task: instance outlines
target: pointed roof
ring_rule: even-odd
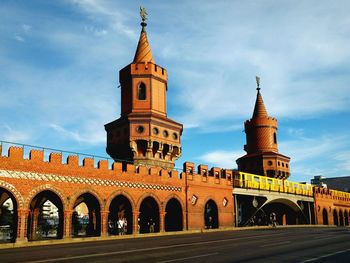
[[[140,63],[144,62],[145,63],[152,62],[150,63],[155,63],[147,37],[147,34],[145,30],[146,23],[141,23],[142,27],[138,44],[133,62],[134,63]]]
[[[263,99],[260,93],[260,89],[258,86],[257,91],[258,91],[253,114],[253,118],[268,117],[268,115],[264,104]]]

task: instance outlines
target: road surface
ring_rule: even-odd
[[[266,229],[256,229],[240,231],[224,231],[179,235],[150,237],[78,243],[72,243],[46,246],[5,249],[0,250],[0,263],[11,262],[43,263],[56,262],[138,262],[179,263],[198,262],[299,262],[350,262],[350,228],[314,228],[288,228]]]

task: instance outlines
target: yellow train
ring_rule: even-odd
[[[308,196],[313,196],[313,186],[310,184],[305,183],[305,184],[290,181],[262,176],[248,173],[240,172],[236,172],[234,176],[234,185],[235,187],[255,189],[265,190],[277,192],[281,192],[301,195]]]

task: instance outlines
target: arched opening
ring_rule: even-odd
[[[334,208],[333,213],[333,221],[334,225],[338,226],[339,224],[338,218],[338,214],[336,210]]]
[[[349,214],[347,210],[345,210],[344,215],[345,226],[349,226]]]
[[[326,209],[324,207],[322,212],[323,220],[323,225],[328,225],[329,224],[328,221],[328,214]]]
[[[125,234],[132,234],[133,224],[132,215],[133,213],[131,204],[129,200],[123,195],[117,195],[112,201],[109,208],[108,225],[108,232],[110,235]],[[119,229],[118,226],[118,222],[119,224]]]
[[[205,228],[209,229],[218,228],[219,226],[218,213],[218,209],[216,204],[213,200],[209,200],[205,205],[204,212],[204,216]]]
[[[340,226],[344,226],[344,219],[342,210],[339,210],[339,224]]]
[[[276,221],[277,225],[292,225],[305,224],[309,224],[309,220],[308,217],[299,206],[289,200],[285,199],[276,199],[262,207],[266,215],[269,224],[271,220],[270,218],[272,213],[275,213],[276,217]]]
[[[137,148],[138,156],[144,156],[142,157],[146,156],[147,145],[147,141],[145,140],[137,140]]]
[[[274,144],[277,144],[277,137],[276,133],[273,133],[273,136]]]
[[[75,202],[73,207],[72,222],[72,231],[73,237],[95,236],[99,236],[101,232],[101,218],[100,205],[96,197],[89,193],[84,193],[77,198]]]
[[[32,200],[29,206],[29,210],[27,230],[27,236],[29,241],[48,239],[59,239],[63,237],[63,204],[61,200],[58,195],[48,189],[36,195]]]
[[[170,149],[168,144],[163,144],[162,156],[164,160],[165,159],[169,151],[169,149]]]
[[[146,100],[146,85],[142,82],[141,82],[138,87],[138,100]]]
[[[154,198],[150,197],[146,197],[142,202],[140,208],[139,213],[140,211],[139,218],[139,232],[142,233],[148,233],[159,232],[160,228],[159,219],[159,207],[157,203]]]
[[[16,200],[12,194],[4,188],[0,188],[0,243],[13,242],[17,241],[16,240],[17,234],[17,204]]]
[[[161,158],[161,156],[157,156],[157,155],[159,148],[160,144],[159,146],[159,142],[155,141],[153,142],[152,153],[153,153],[153,157],[157,158]]]
[[[171,198],[167,203],[165,211],[166,212],[165,219],[165,231],[182,231],[183,229],[183,221],[182,208],[180,202],[175,198]]]

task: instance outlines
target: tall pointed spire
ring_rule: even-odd
[[[265,117],[269,117],[268,116],[262,97],[260,91],[260,79],[257,75],[256,77],[257,87],[257,96],[256,100],[253,114],[253,118]]]
[[[147,62],[155,63],[147,37],[147,34],[145,28],[147,25],[146,21],[147,17],[147,13],[144,7],[140,7],[140,15],[142,20],[141,24],[142,28],[138,44],[133,62],[134,63],[149,63]]]

